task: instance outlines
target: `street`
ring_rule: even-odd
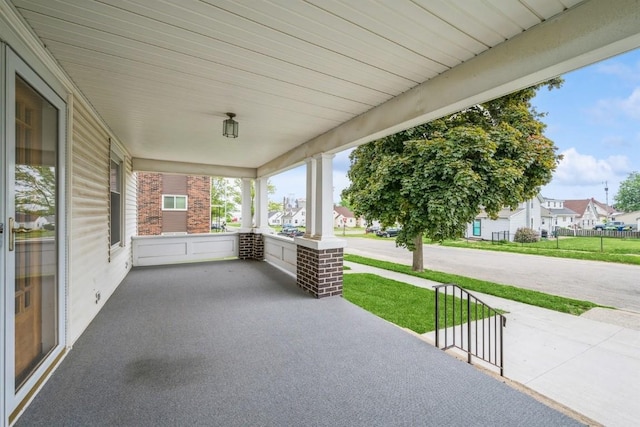
[[[424,245],[424,268],[530,289],[571,298],[590,301],[602,305],[614,307],[623,310],[640,313],[640,266],[529,255],[448,247],[436,245]],[[345,253],[358,255],[410,265],[412,261],[412,253],[405,249],[396,247],[394,239],[378,239],[348,238]]]

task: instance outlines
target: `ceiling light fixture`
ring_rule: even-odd
[[[230,138],[238,138],[238,131],[239,125],[237,121],[232,119],[236,116],[235,113],[226,113],[229,118],[223,121],[223,136]]]

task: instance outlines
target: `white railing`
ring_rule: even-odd
[[[239,238],[237,231],[227,233],[195,234],[154,236],[136,236],[132,238],[133,266],[147,266],[202,261],[238,257]]]
[[[270,235],[264,234],[264,252],[265,260],[282,269],[294,275],[296,274],[297,264],[297,248],[292,238],[274,235]]]

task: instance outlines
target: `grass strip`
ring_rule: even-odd
[[[355,273],[345,275],[343,279],[343,295],[345,299],[382,318],[397,325],[411,330],[420,334],[435,330],[435,291],[400,282],[368,273]],[[447,325],[465,323],[468,317],[466,303],[462,304],[460,299],[448,295],[447,300],[448,306],[451,307],[451,301],[455,298],[457,307],[462,307],[462,320],[458,312],[454,322],[452,310],[447,311]],[[475,304],[471,304],[472,319],[481,318],[483,313],[475,309]],[[446,310],[440,310],[440,324],[445,324],[444,314]],[[441,307],[445,305],[444,295],[441,295]]]
[[[640,265],[640,256],[631,254],[612,253],[602,252],[603,253],[577,249],[563,249],[547,248],[534,246],[507,244],[479,244],[461,241],[447,241],[440,244],[443,246],[456,247],[481,250],[485,250],[526,254],[552,257],[584,260],[609,262],[636,265]]]
[[[412,271],[410,266],[349,254],[345,254],[343,260],[358,263],[426,279],[441,283],[454,283],[469,291],[475,291],[556,311],[575,315],[579,315],[592,308],[601,306],[594,303],[544,293],[538,291],[519,288],[508,285],[504,285],[482,280],[470,278],[463,276],[430,270],[419,272]]]

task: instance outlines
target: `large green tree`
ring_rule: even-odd
[[[615,205],[616,209],[625,212],[630,212],[640,210],[640,173],[636,171],[630,173],[628,177],[621,183],[618,192],[615,197]]]
[[[379,220],[386,226],[398,224],[403,227],[395,242],[413,251],[413,269],[420,272],[423,268],[422,240],[424,236],[437,241],[464,236],[465,228],[483,208],[493,218],[505,206],[513,206],[536,195],[540,187],[549,182],[560,158],[553,143],[542,134],[546,126],[540,120],[544,115],[537,112],[531,103],[538,89],[545,86],[550,89],[561,85],[562,79],[555,79],[483,104],[476,105],[457,113],[360,146],[350,154],[351,165],[348,176],[352,184],[341,193],[357,215]]]

